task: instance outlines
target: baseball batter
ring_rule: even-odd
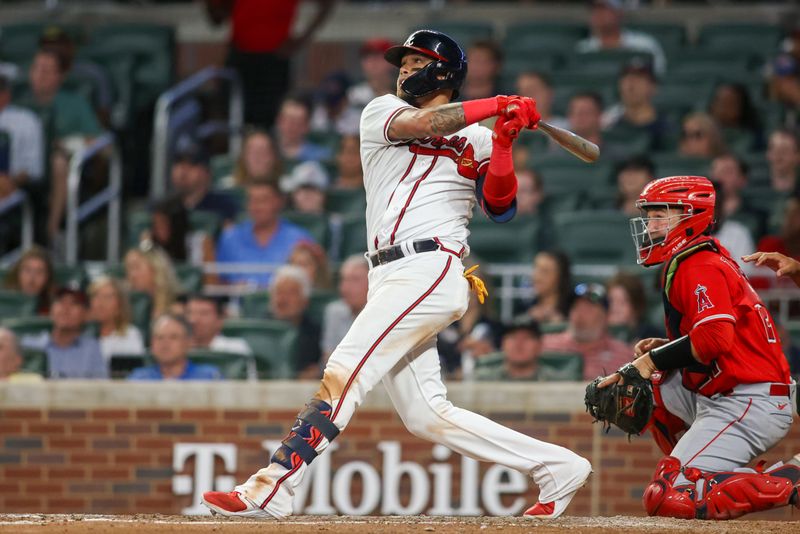
[[[476,199],[488,217],[499,223],[514,217],[516,182],[511,159],[511,143],[523,127],[535,128],[539,117],[532,99],[502,96],[453,104],[468,69],[463,51],[455,41],[440,32],[424,30],[413,33],[403,45],[387,50],[386,59],[400,68],[396,94],[377,97],[363,111],[360,128],[362,161],[368,204],[366,218],[368,237],[369,286],[368,303],[327,362],[320,388],[301,413],[269,464],[229,493],[207,492],[202,501],[214,512],[230,516],[284,518],[292,513],[292,497],[308,465],[343,430],[366,395],[381,380],[408,431],[475,459],[504,465],[530,476],[540,489],[539,501],[524,514],[533,518],[558,518],[592,471],[589,462],[567,449],[533,439],[479,415],[453,406],[447,399],[436,347],[437,333],[462,316],[467,308],[469,289],[482,291],[482,282],[464,271],[461,260],[468,252],[467,227]],[[476,123],[497,116],[494,132]]]
[[[787,504],[796,504],[800,469],[791,463],[746,470],[746,464],[773,446],[786,435],[793,421],[791,394],[794,385],[770,314],[736,263],[718,241],[709,236],[713,220],[715,196],[711,182],[700,176],[662,178],[647,185],[636,202],[644,216],[630,220],[640,264],[650,266],[664,263],[662,283],[666,325],[669,339],[645,339],[636,344],[634,365],[643,377],[652,379],[656,405],[650,430],[666,457],[659,462],[652,482],[647,486],[643,499],[648,514],[683,518],[726,519]],[[600,387],[619,381],[618,373],[608,377]]]

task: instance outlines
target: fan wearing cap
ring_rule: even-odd
[[[323,215],[325,210],[325,193],[329,185],[329,179],[322,165],[312,160],[295,166],[289,174],[281,179],[280,187],[283,192],[289,195],[291,208],[296,212]]]
[[[602,285],[593,283],[575,285],[572,302],[569,312],[566,331],[543,336],[542,350],[546,352],[554,352],[577,353],[583,356],[584,379],[588,380],[600,375],[605,375],[608,370],[619,368],[630,360],[632,347],[613,337],[608,329],[608,315],[609,303],[606,290]]]
[[[96,339],[83,332],[89,312],[89,299],[85,292],[79,288],[63,287],[57,290],[51,309],[50,315],[53,323],[52,330],[39,336],[24,336],[20,342],[26,347],[46,351],[50,378],[87,379],[109,377],[109,370],[101,352],[100,345]]]
[[[646,266],[662,265],[662,283],[667,339],[648,338],[636,343],[633,365],[645,379],[652,379],[656,404],[651,422],[651,433],[666,456],[658,463],[653,480],[645,490],[643,501],[649,515],[707,519],[732,519],[747,513],[798,503],[797,487],[800,477],[799,466],[777,464],[768,470],[739,470],[785,437],[793,421],[789,367],[770,313],[733,258],[710,233],[714,221],[715,189],[707,177],[677,176],[657,180],[646,185],[637,202],[643,216],[630,220],[639,263]],[[604,387],[619,381],[619,373],[608,376],[599,386]]]
[[[532,98],[497,96],[456,103],[468,68],[463,49],[449,36],[433,30],[414,31],[403,45],[386,50],[385,60],[398,68],[395,94],[379,95],[364,108],[360,124],[360,149],[366,195],[366,255],[369,299],[326,362],[320,387],[298,416],[290,432],[271,457],[270,463],[230,492],[205,492],[202,502],[214,512],[228,516],[280,519],[292,514],[293,498],[308,466],[345,428],[370,391],[381,381],[404,423],[413,434],[443,445],[474,459],[501,464],[528,476],[540,488],[539,499],[524,515],[533,519],[550,519],[560,516],[591,473],[590,462],[569,450],[519,433],[478,414],[456,407],[446,397],[446,387],[442,380],[437,334],[466,313],[471,290],[483,301],[486,287],[461,261],[468,252],[468,224],[477,203],[493,222],[506,222],[515,215],[517,182],[512,161],[512,144],[523,128],[537,128],[539,116]],[[477,123],[496,116],[494,132]]]
[[[505,381],[514,380],[535,380],[538,367],[538,360],[542,347],[541,339],[542,337],[538,323],[529,317],[523,315],[509,326],[502,335],[499,358],[495,365],[487,365],[479,364],[475,370],[474,379],[479,380]],[[481,360],[491,360],[493,355],[485,355]]]

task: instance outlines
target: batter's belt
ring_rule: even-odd
[[[368,261],[373,268],[402,258],[412,254],[426,252],[443,249],[440,243],[434,239],[414,240],[409,246],[414,250],[404,250],[403,244],[398,244],[380,249],[375,252],[366,256]]]

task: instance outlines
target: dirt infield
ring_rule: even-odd
[[[767,532],[800,533],[800,522],[752,521],[707,522],[657,518],[617,517],[566,517],[545,523],[515,518],[482,517],[464,518],[419,516],[415,517],[396,517],[298,516],[282,522],[270,522],[200,517],[153,515],[118,516],[25,514],[27,515],[0,515],[0,532],[13,532],[19,534],[38,533],[43,531],[68,534],[87,533],[151,533],[162,532],[267,533],[317,534],[321,532],[390,533],[432,532],[439,533],[534,532],[544,534],[561,534],[565,531],[574,532],[607,533],[630,532],[665,533],[690,532],[735,534]]]

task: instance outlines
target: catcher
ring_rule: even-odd
[[[608,377],[597,379],[587,387],[586,406],[597,419],[617,424],[630,433],[639,433],[647,426],[666,456],[658,463],[653,479],[644,491],[643,502],[648,514],[689,519],[732,519],[748,513],[791,504],[797,506],[800,469],[795,460],[766,468],[744,469],[751,460],[771,448],[786,435],[793,421],[791,394],[794,386],[771,316],[729,253],[711,235],[715,198],[713,185],[704,177],[682,176],[659,179],[647,185],[636,202],[643,216],[631,220],[631,230],[638,253],[638,263],[649,267],[664,263],[662,281],[665,321],[669,339],[646,338],[635,345],[635,360]]]

